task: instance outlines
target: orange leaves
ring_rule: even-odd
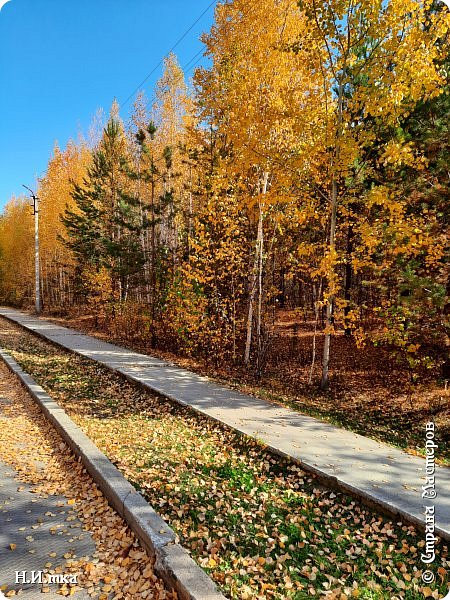
[[[298,165],[307,153],[309,162],[314,161],[313,150],[322,133],[318,124],[323,122],[314,111],[321,112],[319,100],[322,94],[320,75],[309,70],[303,47],[296,52],[290,51],[290,45],[301,36],[307,47],[310,37],[305,21],[293,0],[278,2],[254,2],[251,12],[242,0],[237,0],[219,7],[216,13],[216,25],[209,35],[203,37],[213,61],[210,72],[202,71],[196,77],[201,84],[199,99],[205,117],[219,124],[219,131],[233,146],[233,156],[227,167],[237,178],[242,177],[250,191],[246,204],[251,205],[256,197],[260,172],[269,171],[272,177],[266,204],[292,200],[292,195],[289,191],[289,178],[284,167],[291,153],[297,158],[291,163]],[[313,110],[301,110],[308,103]]]
[[[396,168],[403,166],[408,166],[416,168],[418,170],[424,169],[427,164],[427,159],[416,152],[412,142],[406,143],[401,143],[398,141],[391,140],[386,145],[380,159],[384,166],[390,165]]]
[[[121,519],[105,501],[101,492],[85,472],[81,464],[73,458],[59,436],[41,414],[34,403],[11,375],[7,374],[4,367],[0,367],[2,394],[13,401],[1,407],[0,431],[2,442],[0,449],[0,459],[14,466],[19,473],[20,480],[32,484],[37,497],[56,495],[66,495],[67,501],[59,503],[60,512],[64,514],[63,506],[70,507],[65,521],[73,522],[75,513],[83,522],[83,528],[90,532],[96,544],[96,551],[90,556],[76,557],[72,551],[62,553],[50,552],[51,561],[42,562],[49,574],[77,575],[78,586],[62,584],[57,591],[62,596],[72,597],[79,589],[85,590],[92,598],[109,597],[114,594],[114,598],[126,600],[148,599],[161,600],[175,600],[175,595],[166,591],[163,584],[154,574],[152,561],[139,545],[136,539]],[[62,526],[59,522],[53,529],[55,534],[62,533]],[[43,465],[42,469],[31,468],[36,460]],[[14,590],[4,592],[7,598],[17,595]],[[24,538],[30,543],[35,540],[30,534]],[[50,592],[50,586],[43,586],[42,593]],[[52,511],[47,511],[46,518],[56,516]],[[12,552],[18,547],[12,542],[9,547]],[[123,556],[123,548],[127,548],[127,557]],[[20,454],[16,450],[18,442],[21,449]],[[73,540],[69,537],[66,549]]]
[[[182,543],[231,598],[284,599],[299,592],[300,597],[362,598],[369,593],[375,597],[390,599],[400,592],[419,589],[421,585],[417,570],[419,549],[423,543],[412,528],[388,522],[343,495],[324,491],[298,467],[271,455],[255,442],[244,440],[204,418],[196,417],[173,405],[143,392],[101,368],[73,356],[69,362],[65,353],[23,333],[21,360],[28,360],[27,367],[58,399],[91,438],[141,491],[177,532]],[[67,500],[76,499],[75,508],[108,549],[98,562],[91,556],[81,564],[87,580],[101,595],[106,585],[133,595],[135,572],[140,592],[154,576],[142,550],[136,546],[127,529],[105,504],[98,490],[86,485],[74,489],[70,479]],[[347,399],[343,409],[346,419],[353,412],[362,413],[360,396],[353,404]],[[446,553],[439,553],[439,578],[444,586],[447,580]],[[398,419],[398,405],[393,405],[391,414],[386,410],[382,419]],[[336,406],[333,398],[319,397],[317,402]],[[53,443],[60,457],[67,455],[67,448]],[[8,340],[14,339],[14,326],[8,326]],[[67,558],[75,567],[78,559]],[[365,396],[365,406],[372,404]],[[29,456],[35,457],[34,446]]]

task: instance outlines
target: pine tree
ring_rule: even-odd
[[[75,204],[75,210],[66,209],[62,220],[66,228],[66,244],[73,251],[81,270],[88,268],[99,272],[104,268],[111,278],[112,297],[121,301],[127,298],[131,278],[141,271],[144,261],[144,256],[140,242],[140,233],[143,226],[139,212],[139,203],[130,191],[129,178],[127,174],[127,147],[122,125],[117,117],[112,116],[105,127],[99,147],[93,153],[92,164],[82,185],[74,184],[72,193]]]

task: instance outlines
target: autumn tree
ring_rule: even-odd
[[[449,28],[435,43],[445,51],[436,60],[437,67],[446,80],[440,95],[417,102],[410,112],[402,115],[394,125],[379,133],[383,141],[378,151],[373,152],[371,162],[373,187],[368,196],[366,223],[361,229],[358,263],[360,269],[372,274],[372,289],[377,293],[378,301],[374,307],[378,327],[366,333],[366,339],[377,345],[385,345],[409,373],[411,381],[415,382],[424,370],[434,369],[441,364],[444,377],[448,368],[448,204],[449,185],[448,170],[449,143],[448,128],[450,109],[448,71],[449,60],[448,47]],[[433,28],[447,11],[442,5],[430,4],[425,29]]]
[[[45,307],[68,307],[74,302],[73,284],[75,261],[61,240],[65,230],[60,218],[66,208],[74,208],[74,202],[71,193],[73,183],[81,183],[90,160],[90,153],[85,144],[76,145],[73,141],[69,141],[66,149],[62,150],[56,145],[45,174],[39,181],[38,195],[40,200],[39,204],[40,216],[40,247],[43,302]]]
[[[265,237],[273,227],[278,215],[274,207],[293,200],[290,173],[285,168],[294,153],[298,157],[308,152],[312,156],[317,126],[320,122],[317,112],[312,118],[301,109],[306,99],[319,100],[323,93],[317,77],[309,69],[303,53],[289,53],[284,50],[300,30],[309,38],[296,3],[290,0],[279,2],[254,2],[251,6],[240,0],[217,6],[215,24],[210,34],[203,38],[214,65],[208,70],[200,70],[196,77],[201,119],[209,124],[223,140],[230,180],[240,192],[242,209],[247,212],[254,229],[253,249],[249,263],[247,325],[244,359],[245,364],[249,364],[254,329],[256,333],[257,364],[261,362],[264,347],[263,332],[264,275],[266,262]]]
[[[181,151],[184,142],[185,130],[184,121],[188,105],[188,92],[183,73],[174,54],[170,53],[164,60],[162,77],[157,82],[155,92],[154,115],[154,123],[157,128],[154,145],[158,160],[158,170],[160,174],[159,210],[160,214],[159,239],[161,250],[160,258],[164,261],[164,253],[168,262],[165,266],[170,274],[176,271],[178,247],[180,239],[181,215],[185,198],[183,182],[184,168]]]
[[[241,209],[238,196],[228,180],[228,173],[223,167],[220,155],[220,141],[210,132],[198,129],[189,141],[191,168],[188,192],[193,194],[188,216],[187,243],[184,258],[170,289],[165,316],[165,338],[177,339],[177,346],[187,353],[201,355],[209,362],[218,364],[224,361],[237,362],[243,330],[242,312],[246,275],[247,241],[248,219]]]
[[[3,301],[15,305],[20,305],[32,301],[34,290],[34,234],[32,210],[28,199],[24,197],[13,197],[7,204],[0,219],[0,288]]]
[[[122,124],[117,116],[112,115],[106,127],[98,149],[93,154],[92,163],[82,184],[74,184],[72,193],[75,204],[75,210],[67,208],[62,219],[67,231],[66,244],[73,252],[82,270],[93,271],[100,275],[103,268],[109,276],[110,295],[112,300],[126,300],[131,277],[139,273],[143,263],[142,248],[140,244],[139,235],[142,224],[136,200],[130,191],[125,166],[128,159],[126,142]]]
[[[331,336],[338,297],[342,285],[338,273],[339,257],[336,244],[339,228],[338,218],[340,207],[344,204],[353,183],[362,169],[360,162],[368,145],[375,143],[377,127],[394,124],[418,102],[439,95],[443,80],[436,63],[441,50],[436,43],[448,25],[448,17],[431,15],[432,27],[427,26],[427,8],[431,2],[392,0],[386,2],[369,0],[358,3],[329,0],[320,4],[314,0],[301,1],[300,7],[309,24],[312,38],[309,48],[311,61],[322,74],[327,103],[326,107],[327,145],[325,149],[326,189],[329,196],[329,221],[328,240],[322,268],[327,280],[326,298],[327,322],[323,358],[322,389],[328,387]],[[386,159],[398,151],[396,145],[386,146]],[[387,203],[392,200],[380,190],[375,193]],[[298,48],[303,48],[300,36]]]

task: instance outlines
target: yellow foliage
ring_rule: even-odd
[[[0,219],[0,287],[2,300],[13,304],[32,303],[34,287],[34,235],[33,212],[28,199],[13,197],[5,207],[3,214]]]

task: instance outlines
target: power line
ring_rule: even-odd
[[[182,66],[183,73],[187,73],[190,69],[191,71],[195,66],[201,59],[203,55],[205,49],[201,48],[186,64]],[[188,70],[189,65],[200,56],[200,57]]]
[[[203,48],[193,56],[182,68],[185,74],[195,68],[202,58],[204,53],[204,49]],[[245,19],[250,14],[253,7],[250,5],[248,10],[242,13],[241,19]],[[260,32],[253,32],[254,34],[251,39],[256,39]],[[196,61],[192,64],[191,66],[192,61]],[[198,56],[199,58],[195,60]]]
[[[191,25],[182,35],[170,49],[166,55],[171,53],[181,42],[209,10],[215,3],[216,5],[216,0],[213,0],[199,16]],[[143,85],[163,63],[164,57],[158,63],[126,99],[120,106],[125,106],[134,95],[138,91],[142,88]],[[198,52],[189,62],[188,64],[198,56]],[[203,49],[200,51],[203,52]]]

